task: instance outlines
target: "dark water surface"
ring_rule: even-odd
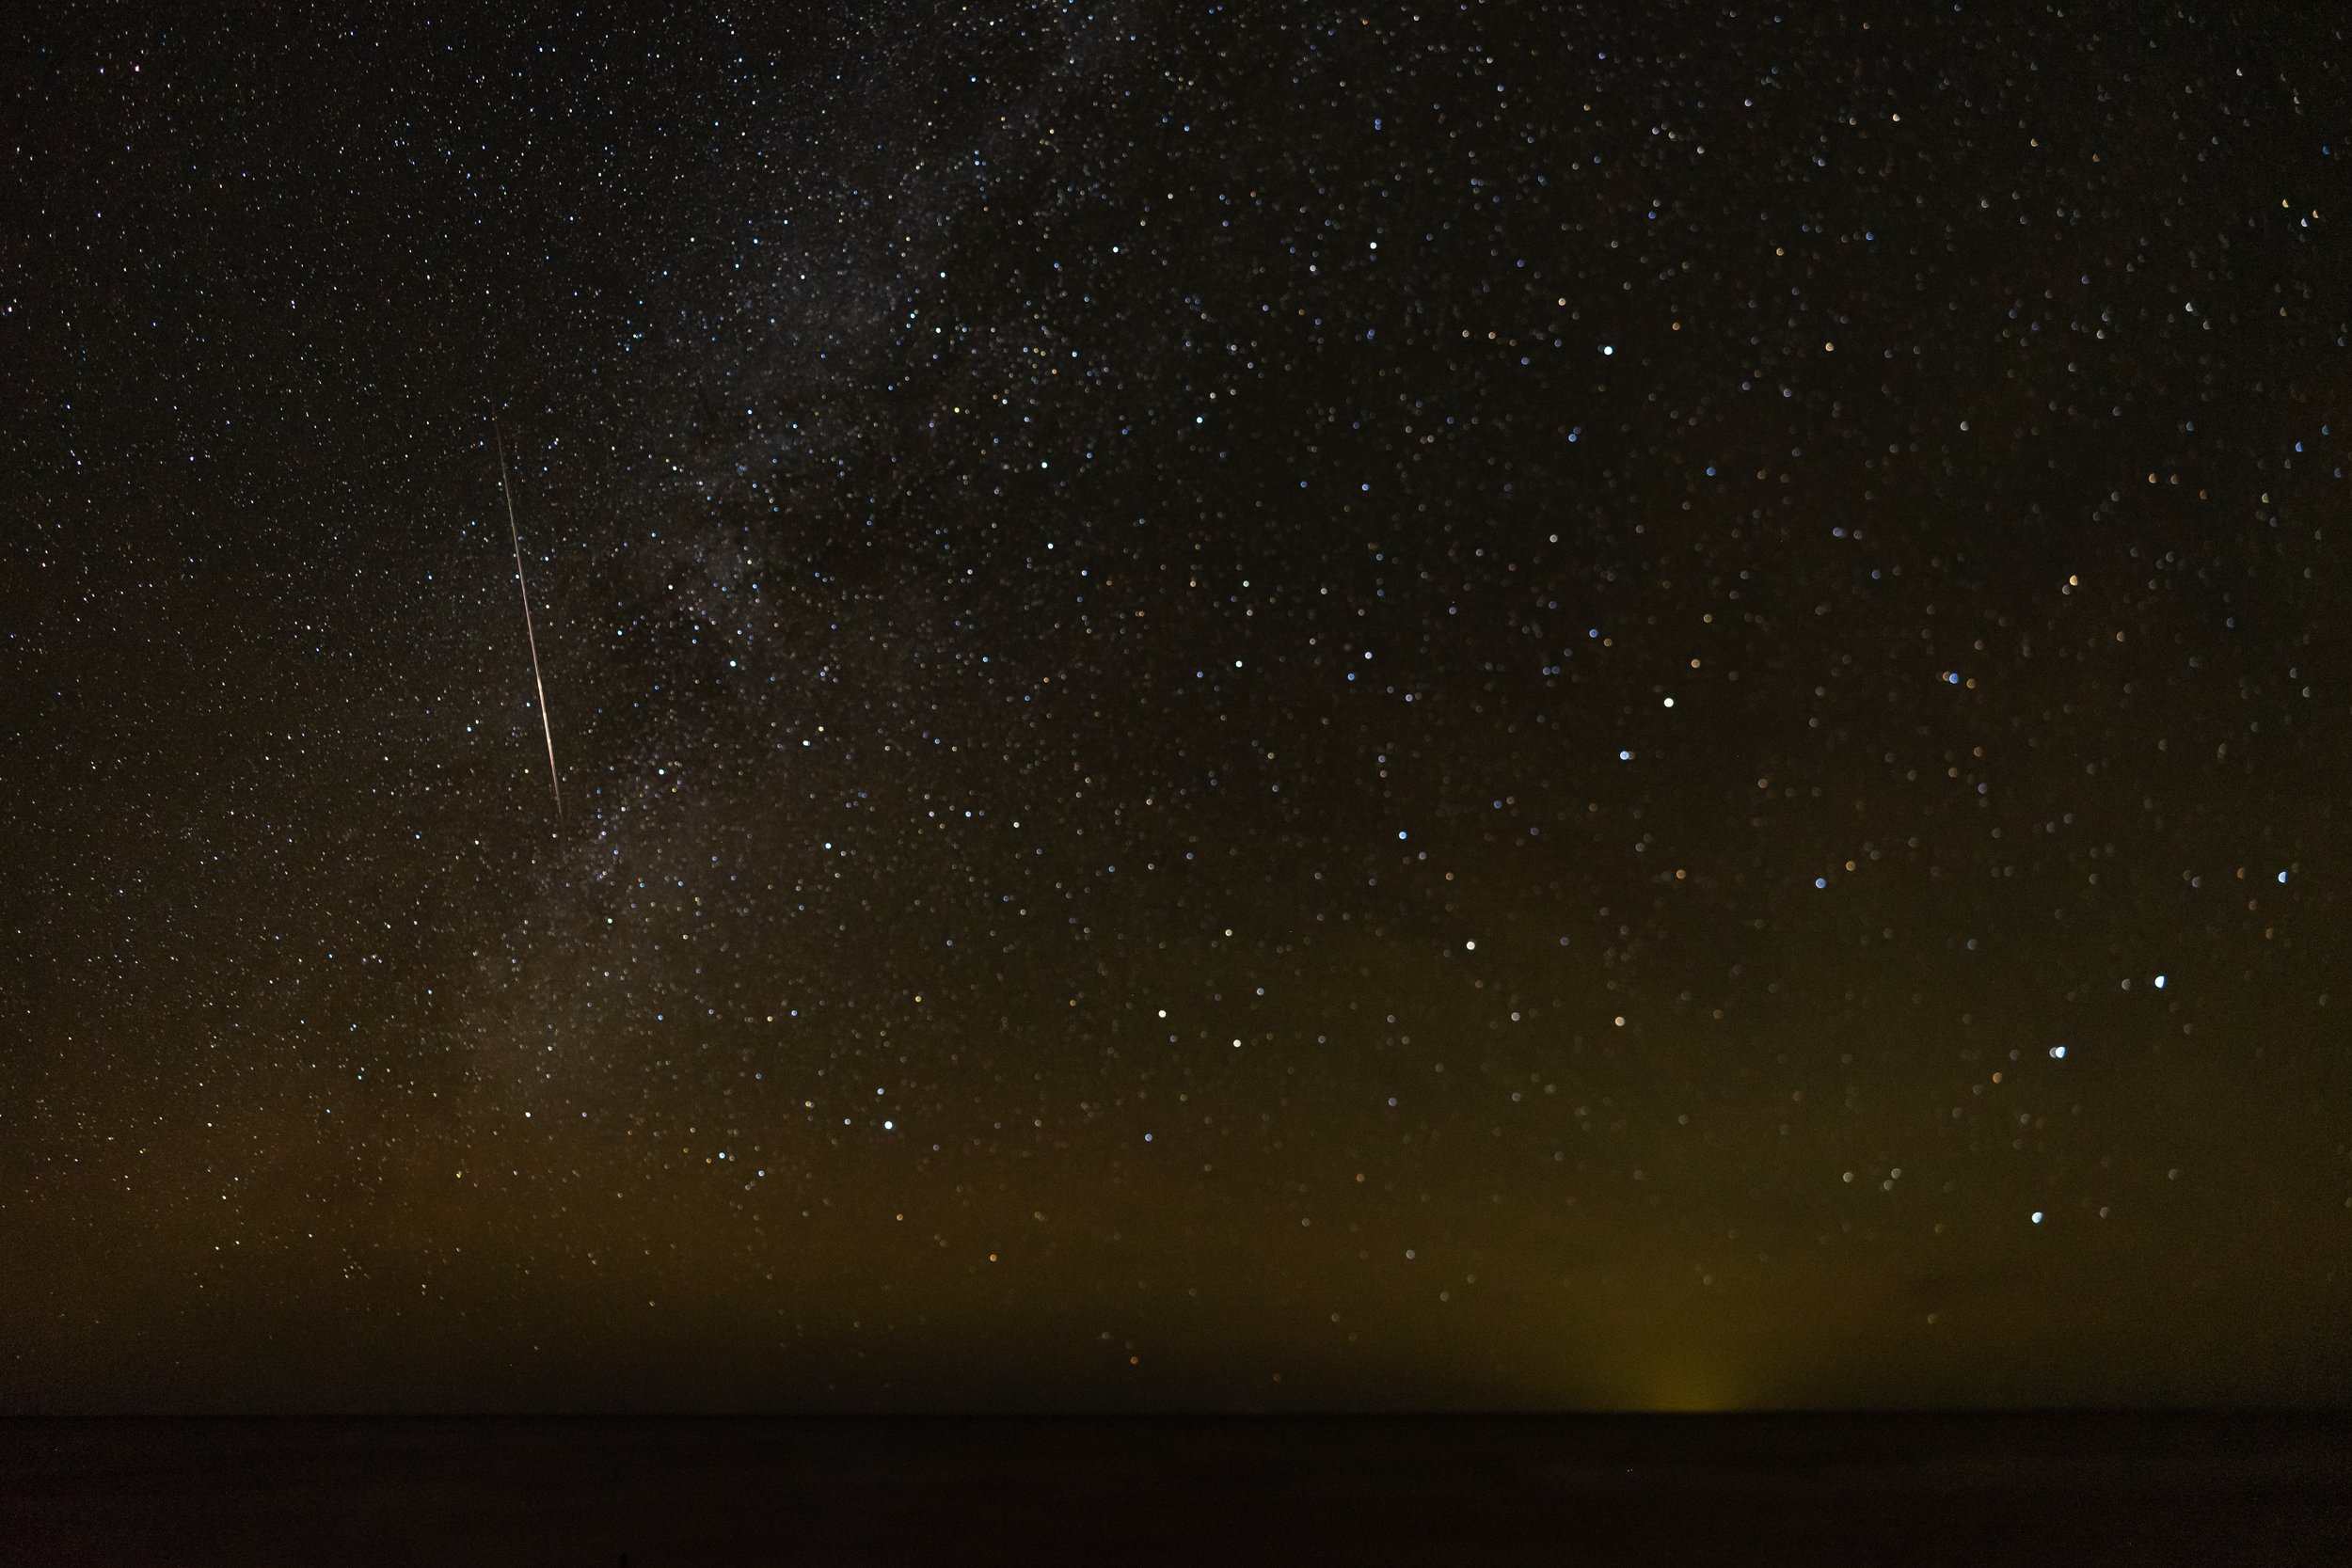
[[[22,1419],[0,1424],[0,1560],[33,1563],[398,1563],[1133,1562],[2352,1563],[2352,1418],[2309,1416],[596,1418],[253,1418]]]

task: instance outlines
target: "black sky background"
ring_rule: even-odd
[[[0,70],[16,220],[0,239],[8,843],[0,951],[0,1403],[24,1408],[1685,1407],[2341,1401],[2352,1180],[2344,966],[2345,302],[2343,28],[2321,8],[871,7],[631,19],[65,8],[13,24]],[[553,813],[490,420],[504,432],[566,813]]]

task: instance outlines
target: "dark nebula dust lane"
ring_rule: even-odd
[[[8,872],[0,905],[0,1409],[1682,1408],[2327,1402],[2350,1393],[2352,1173],[2344,468],[2352,396],[2341,19],[2199,5],[1845,9],[1255,5],[810,6],[761,20],[161,18],[89,9],[1,25],[0,88],[25,213],[0,291]]]

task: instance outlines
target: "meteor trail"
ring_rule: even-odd
[[[501,490],[510,522],[510,537],[513,543],[534,680],[545,736],[556,812],[560,823],[563,816],[561,798],[550,723],[537,654],[515,515],[503,452],[502,436],[494,419],[493,431],[500,459]]]

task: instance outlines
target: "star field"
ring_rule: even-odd
[[[8,815],[0,1038],[0,1402],[22,1408],[1262,1407],[2245,1402],[2342,1397],[2352,1177],[2345,1060],[2344,518],[2352,306],[2330,232],[2346,194],[2343,26],[2325,12],[2118,6],[1785,8],[889,6],[653,23],[65,16],[13,27],[0,74],[23,197],[1,299]],[[505,446],[565,814],[551,801],[491,421]]]

